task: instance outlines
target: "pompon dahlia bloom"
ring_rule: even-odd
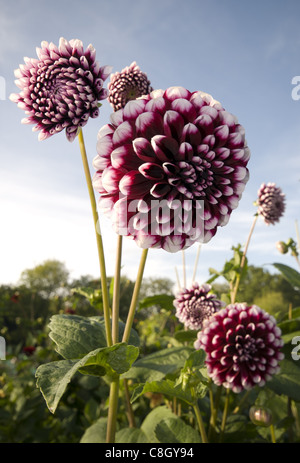
[[[111,115],[111,123],[104,126],[98,133],[97,154],[93,162],[96,172],[93,179],[94,188],[100,193],[99,210],[110,214],[116,232],[134,239],[141,248],[157,247],[172,252],[187,248],[195,242],[207,242],[215,235],[218,226],[224,226],[228,221],[231,213],[237,206],[248,179],[247,165],[250,153],[246,143],[244,130],[233,115],[223,109],[221,105],[208,94],[198,91],[192,93],[181,87],[170,87],[166,91],[157,90],[141,98],[128,102],[125,107]]]
[[[174,305],[176,309],[176,316],[185,327],[193,330],[197,330],[201,329],[204,321],[221,308],[224,304],[222,301],[218,300],[215,294],[211,293],[211,286],[207,284],[199,285],[198,283],[194,283],[190,288],[185,288],[179,291],[174,301]]]
[[[278,222],[283,215],[285,210],[285,196],[280,188],[275,185],[275,183],[269,183],[267,184],[263,183],[259,189],[258,192],[257,207],[258,205],[258,214],[262,216],[264,220],[267,225],[272,224],[274,225],[277,221]]]
[[[116,72],[110,76],[110,81],[108,84],[108,100],[115,111],[124,108],[125,104],[129,101],[150,93],[153,90],[147,77],[146,73],[142,72],[136,62],[132,62],[130,66],[125,67],[121,72]]]
[[[207,372],[216,385],[222,385],[227,388],[231,388],[236,394],[244,389],[251,389],[254,385],[263,386],[275,374],[279,372],[279,361],[285,357],[279,350],[284,345],[281,336],[281,330],[277,327],[275,318],[257,306],[237,303],[228,306],[215,313],[212,317],[204,322],[203,329],[199,332],[195,345],[195,349],[203,349],[206,353]]]
[[[68,40],[60,37],[59,46],[43,41],[37,51],[38,59],[30,58],[24,58],[25,64],[21,64],[15,72],[17,79],[15,83],[22,91],[18,94],[14,93],[9,97],[12,101],[17,103],[20,108],[24,110],[28,117],[23,119],[21,123],[36,124],[33,131],[40,131],[39,140],[43,140],[65,129],[68,140],[73,141],[77,134],[78,129],[86,124],[89,118],[96,118],[99,113],[98,101],[107,98],[108,92],[103,87],[104,82],[111,72],[111,66],[105,66],[101,67],[95,59],[96,53],[94,47],[90,44],[85,51],[82,42],[78,40]]]

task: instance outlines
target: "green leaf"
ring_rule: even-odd
[[[98,376],[102,376],[106,375],[113,376],[117,374],[121,374],[128,370],[137,357],[139,352],[138,348],[122,343],[110,347],[100,348],[89,353],[81,359],[55,361],[41,366],[36,370],[37,385],[40,389],[44,397],[50,411],[54,414],[59,402],[72,378],[79,371],[85,374],[95,374]]]
[[[50,331],[49,336],[56,344],[56,350],[60,355],[66,359],[78,359],[85,356],[88,353],[98,348],[106,346],[106,338],[104,321],[75,315],[68,315],[63,314],[51,316],[49,327]]]
[[[287,266],[287,265],[279,263],[273,263],[272,265],[278,270],[279,270],[286,279],[292,286],[295,290],[300,290],[300,273],[291,267]]]
[[[116,434],[115,442],[119,444],[120,443],[146,443],[148,442],[147,438],[145,434],[141,429],[135,428],[124,428],[119,431]]]
[[[96,421],[96,422],[86,429],[80,441],[80,443],[106,443],[106,434],[107,422],[107,418],[101,417],[101,418]]]
[[[106,347],[106,335],[104,319],[103,317],[85,317],[74,315],[59,314],[51,317],[49,325],[50,330],[49,337],[56,343],[56,350],[60,355],[66,359],[77,359],[81,358],[90,352],[100,347]],[[139,339],[135,330],[133,329],[129,340],[129,344],[139,346]],[[120,321],[119,324],[119,337],[121,340],[124,330],[125,324]]]
[[[176,418],[176,415],[166,406],[158,406],[153,409],[146,417],[143,422],[140,429],[142,430],[147,437],[149,443],[157,443],[159,442],[155,433],[155,430],[158,424],[162,421],[169,418]]]
[[[193,342],[197,339],[197,335],[198,331],[194,330],[180,330],[176,332],[175,331],[174,338],[178,341],[183,343],[186,342]]]
[[[165,395],[169,397],[175,397],[185,402],[189,405],[193,405],[194,401],[193,397],[188,389],[184,391],[180,385],[175,386],[175,382],[170,380],[164,380],[158,381],[149,382],[145,384],[142,384],[136,387],[133,393],[131,400],[132,404],[136,400],[142,395],[148,392],[156,393],[160,393]]]
[[[280,365],[281,369],[279,373],[273,377],[270,381],[266,383],[266,387],[272,390],[276,393],[280,395],[286,395],[292,399],[296,401],[300,401],[300,369],[296,361],[288,360],[286,359],[282,361],[281,360]]]
[[[139,309],[140,309],[146,308],[150,306],[158,305],[167,310],[174,311],[174,307],[173,303],[174,299],[174,296],[166,294],[159,294],[161,295],[156,295],[147,297],[140,302],[139,305]]]
[[[194,349],[194,348],[186,346],[176,347],[164,349],[144,357],[135,362],[134,366],[121,377],[123,378],[130,379],[134,379],[141,383],[160,380],[164,378],[168,374],[174,373],[184,366],[186,360]]]
[[[160,443],[201,443],[200,435],[195,429],[188,425],[184,423],[184,421],[178,417],[174,418],[168,418],[158,423],[155,429],[155,434],[157,438]]]
[[[282,334],[282,338],[285,343],[287,343],[291,341],[294,336],[300,335],[300,317],[289,320],[286,320],[282,322],[278,323],[278,326],[281,330]]]

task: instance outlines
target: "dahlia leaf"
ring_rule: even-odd
[[[285,359],[280,364],[280,373],[274,376],[266,385],[269,389],[273,390],[276,394],[285,395],[296,401],[300,402],[300,369],[296,361],[293,361]]]
[[[180,418],[176,417],[177,418],[168,418],[158,423],[155,429],[155,434],[157,438],[160,443],[201,443],[200,435],[195,429],[188,425]]]
[[[194,405],[194,399],[191,394],[189,390],[184,391],[180,385],[175,386],[175,382],[170,380],[162,380],[160,381],[154,381],[143,384],[138,385],[135,389],[132,396],[131,401],[133,403],[141,396],[148,392],[161,394],[165,395],[169,397],[174,397],[185,402],[189,405]]]
[[[139,353],[139,348],[124,343],[120,343],[110,347],[99,348],[89,353],[80,359],[69,360],[71,359],[57,361],[42,365],[36,370],[37,385],[40,389],[44,397],[48,407],[51,413],[55,413],[55,411],[61,398],[65,392],[67,387],[71,380],[78,371],[84,374],[89,374],[97,376],[102,376],[107,375],[111,377],[121,374],[128,370],[136,359]]]
[[[134,379],[139,382],[142,383],[162,380],[166,375],[175,373],[183,367],[184,367],[185,362],[191,353],[194,352],[194,348],[186,346],[184,347],[176,347],[164,349],[144,357],[136,361],[129,371],[122,375],[122,378],[130,379]]]
[[[150,307],[154,305],[158,305],[162,308],[166,309],[167,310],[173,311],[174,309],[173,300],[174,302],[174,296],[173,296],[166,294],[160,294],[158,295],[150,296],[143,299],[139,304],[139,309]]]
[[[145,434],[147,437],[149,443],[155,443],[159,442],[155,433],[156,428],[159,423],[166,419],[171,418],[175,418],[176,416],[166,405],[156,407],[147,415],[142,423],[141,428],[140,428]]]
[[[107,418],[101,417],[94,423],[89,427],[86,429],[82,437],[81,438],[80,443],[106,443]]]
[[[56,343],[56,350],[60,355],[66,359],[78,359],[83,357],[90,352],[100,347],[106,347],[106,340],[105,325],[103,317],[85,317],[74,315],[60,314],[52,316],[49,325],[50,330],[49,337]],[[137,346],[139,345],[139,339],[137,334],[133,329],[129,341],[130,344]],[[119,338],[121,339],[125,326],[123,322],[119,322]]]
[[[272,265],[278,270],[279,270],[287,281],[291,284],[294,289],[299,291],[300,289],[300,273],[291,267],[288,266],[284,264],[278,263],[273,263]]]
[[[115,442],[118,443],[137,443],[139,444],[144,443],[148,443],[147,437],[145,433],[140,429],[136,428],[124,428],[119,431],[116,434]]]

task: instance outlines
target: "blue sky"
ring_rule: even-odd
[[[250,178],[239,206],[233,213],[229,222],[208,244],[202,246],[197,274],[199,282],[207,279],[209,267],[222,268],[225,260],[230,258],[232,245],[245,243],[255,212],[253,201],[262,182],[275,182],[286,194],[287,206],[285,215],[277,226],[266,226],[262,220],[258,221],[248,253],[250,263],[258,266],[280,261],[294,267],[293,258],[278,254],[275,246],[277,241],[295,237],[295,220],[299,220],[300,168],[300,101],[292,98],[292,78],[300,74],[300,3],[296,0],[277,1],[199,0],[101,0],[71,1],[17,0],[10,2],[0,0],[0,119],[0,284],[17,282],[21,272],[50,258],[64,261],[73,278],[87,274],[99,276],[96,248],[89,202],[77,140],[69,144],[63,132],[40,143],[30,126],[22,125],[23,112],[8,99],[10,93],[17,92],[13,72],[23,61],[23,56],[36,57],[35,49],[44,40],[58,44],[60,37],[81,39],[85,47],[91,42],[96,49],[98,62],[113,65],[113,73],[135,61],[146,72],[154,88],[165,88],[179,84],[192,91],[201,90],[211,94],[230,112],[236,115],[245,129],[251,156],[249,164]],[[175,266],[182,276],[182,255],[153,250],[149,253],[145,276],[167,276],[175,280]],[[96,154],[95,147],[98,130],[109,121],[111,108],[105,100],[98,119],[91,119],[83,131],[90,163]],[[134,279],[141,251],[133,242],[124,240],[123,273]],[[109,274],[113,274],[116,239],[106,218],[101,218]],[[194,245],[186,253],[187,276],[191,277],[198,247]]]

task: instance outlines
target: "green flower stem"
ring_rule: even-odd
[[[126,405],[127,411],[127,416],[130,429],[131,428],[135,428],[136,426],[135,418],[134,415],[130,401],[130,395],[128,385],[128,380],[124,378],[123,382],[125,394]]]
[[[121,266],[122,251],[123,237],[120,235],[118,235],[117,248],[117,253],[115,269],[114,283],[113,292],[112,318],[112,336],[113,344],[118,343],[119,339],[118,340],[119,332],[119,312],[120,292],[120,288]]]
[[[107,430],[106,439],[106,443],[115,443],[115,438],[117,418],[118,405],[119,387],[119,376],[111,382],[110,388],[109,405],[108,415]]]
[[[200,410],[197,403],[196,401],[193,407],[199,429],[202,441],[202,443],[208,443],[208,440],[204,424]]]
[[[108,347],[112,345],[112,338],[110,322],[110,314],[109,299],[107,282],[105,262],[104,252],[100,228],[99,220],[95,198],[86,152],[82,130],[79,130],[78,137],[81,155],[89,194],[93,217],[97,244],[100,268],[101,280],[103,303],[103,307],[105,323],[107,343]]]
[[[274,426],[272,423],[270,426],[271,439],[272,443],[276,443],[276,439],[275,434]]]
[[[222,419],[221,428],[220,438],[220,442],[224,441],[223,440],[226,424],[228,413],[229,408],[230,388],[226,389],[226,395],[224,407]]]
[[[115,268],[114,282],[113,291],[112,314],[112,340],[113,344],[118,343],[119,339],[119,313],[120,291],[121,260],[122,256],[122,248],[123,240],[121,235],[118,235],[117,246],[117,252]],[[114,443],[115,439],[116,423],[117,419],[118,405],[119,383],[119,376],[110,384],[109,408],[107,430],[107,443]]]
[[[129,310],[125,327],[122,341],[127,343],[129,339],[132,326],[136,308],[139,294],[143,276],[145,266],[148,253],[148,249],[143,249],[142,253],[136,281],[132,297],[131,304]]]
[[[242,257],[240,268],[240,273],[238,274],[235,286],[231,295],[231,304],[235,303],[237,293],[241,277],[241,274],[245,264],[246,256],[251,238],[257,221],[260,214],[256,213],[248,236],[244,251]]]

